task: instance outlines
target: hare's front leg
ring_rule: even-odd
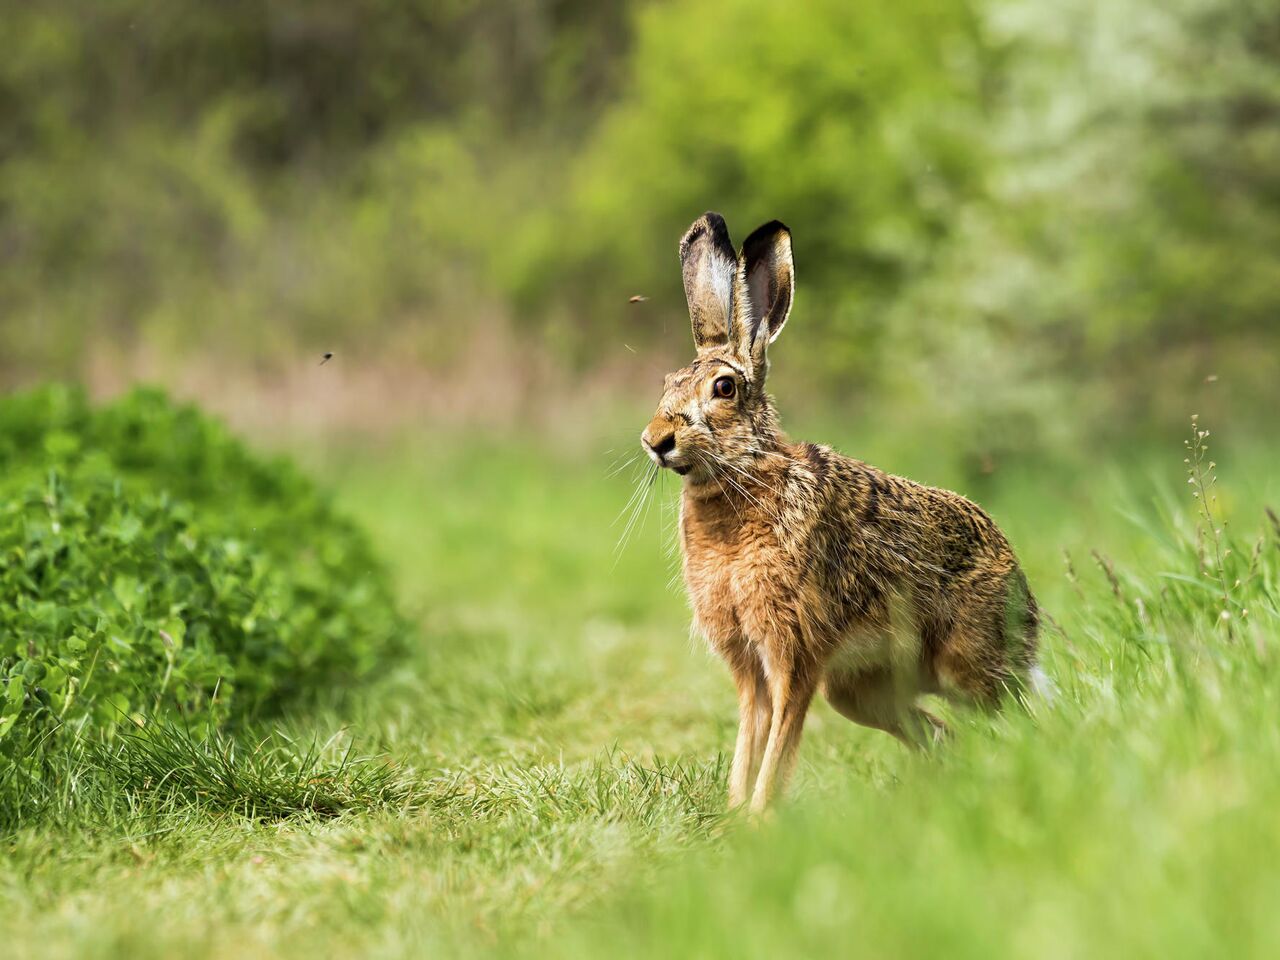
[[[754,652],[744,650],[729,662],[738,691],[739,711],[739,727],[729,782],[729,807],[739,807],[748,800],[760,767],[770,726],[771,714],[769,692],[760,662]]]
[[[772,711],[768,740],[752,797],[751,808],[753,813],[762,812],[786,784],[794,764],[805,717],[816,689],[818,672],[811,663],[785,662],[772,665],[767,683]]]

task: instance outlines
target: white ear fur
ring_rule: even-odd
[[[691,225],[679,244],[684,285],[696,348],[730,342],[730,327],[738,268],[738,259],[734,254],[725,222],[718,213],[708,212]]]

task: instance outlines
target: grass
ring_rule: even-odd
[[[884,735],[853,727],[819,704],[807,728],[792,801],[757,828],[724,813],[723,792],[735,712],[725,669],[690,640],[672,552],[673,483],[659,486],[622,552],[615,518],[630,492],[627,474],[608,478],[610,455],[501,441],[447,441],[331,458],[319,464],[395,564],[403,598],[422,627],[416,652],[351,703],[288,718],[280,729],[220,735],[155,724],[67,767],[51,795],[0,845],[0,935],[15,956],[655,956],[922,956],[1272,955],[1280,939],[1275,863],[1280,857],[1280,685],[1276,684],[1280,541],[1261,510],[1277,493],[1266,448],[1223,455],[1221,504],[1207,503],[1212,521],[1231,515],[1218,558],[1201,505],[1179,481],[1176,438],[1151,464],[1105,475],[1030,472],[996,479],[982,499],[1009,531],[1055,624],[1045,635],[1046,665],[1060,687],[1055,705],[996,716],[953,714],[956,738],[935,756],[913,756]],[[1220,617],[1223,589],[1236,616],[1229,634]]]

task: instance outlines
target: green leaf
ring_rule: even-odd
[[[3,739],[16,723],[22,711],[25,698],[24,682],[21,675],[15,675],[10,677],[6,686],[3,700],[0,704],[0,739]]]
[[[135,577],[122,574],[118,574],[112,584],[112,592],[125,611],[132,611],[137,602],[140,591],[140,584]]]

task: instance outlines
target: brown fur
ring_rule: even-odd
[[[1006,691],[1020,689],[1036,663],[1037,609],[1008,541],[980,507],[954,493],[917,484],[817,445],[790,442],[780,430],[772,400],[764,391],[768,344],[782,331],[792,302],[794,277],[789,232],[776,221],[754,232],[734,260],[722,218],[709,213],[692,226],[680,248],[698,352],[692,364],[666,377],[663,398],[641,441],[653,459],[685,476],[679,527],[685,579],[698,629],[729,666],[739,692],[740,726],[730,780],[730,802],[761,810],[787,780],[811,698],[819,690],[842,715],[915,744],[926,742],[944,728],[916,702],[928,692],[995,708]],[[716,383],[726,377],[733,379],[733,397],[718,396]]]

